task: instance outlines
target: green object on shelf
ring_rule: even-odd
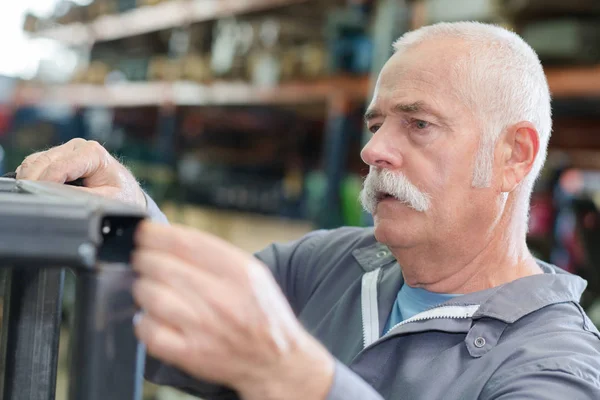
[[[360,176],[351,173],[350,175],[346,176],[342,182],[341,189],[341,205],[344,225],[349,226],[363,226],[362,215],[362,206],[360,205],[359,196],[362,189],[362,180]]]

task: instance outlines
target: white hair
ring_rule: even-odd
[[[540,61],[534,50],[518,35],[498,26],[474,22],[456,22],[431,25],[407,33],[395,42],[394,49],[396,53],[401,52],[427,41],[448,38],[458,38],[468,46],[468,52],[451,67],[452,79],[458,82],[457,88],[461,97],[472,111],[480,124],[482,131],[479,149],[477,153],[472,185],[476,187],[489,187],[491,183],[492,165],[495,145],[497,140],[508,126],[526,120],[534,125],[539,135],[539,150],[532,169],[520,187],[528,205],[533,186],[545,162],[552,125],[549,87]]]

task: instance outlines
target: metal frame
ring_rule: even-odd
[[[141,398],[143,374],[144,349],[135,338],[132,321],[136,310],[130,289],[135,275],[129,265],[135,227],[145,216],[141,210],[91,195],[72,187],[47,183],[39,183],[0,178],[0,270],[6,274],[4,293],[5,298],[0,359],[0,400],[51,400],[55,397],[62,296],[65,268],[71,268],[76,274],[75,320],[71,335],[69,377],[69,400],[136,400]]]

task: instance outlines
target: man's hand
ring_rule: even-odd
[[[133,288],[135,300],[144,311],[136,321],[136,334],[146,345],[149,353],[167,364],[171,364],[197,378],[232,387],[244,400],[298,399],[325,400],[333,380],[334,361],[330,354],[311,336],[300,325],[269,270],[254,257],[213,236],[184,227],[166,226],[143,222],[137,232],[133,266],[140,275]]]
[[[112,199],[118,200],[141,207],[146,209],[146,197],[133,175],[113,157],[109,154],[105,148],[97,142],[80,139],[74,139],[65,144],[46,151],[35,153],[27,157],[17,169],[17,179],[63,183],[74,181],[80,178],[84,178],[84,186],[83,190]]]

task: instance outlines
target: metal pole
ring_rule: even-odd
[[[134,400],[142,398],[143,362],[144,350],[135,337],[132,323],[136,308],[131,293],[131,288],[135,274],[127,263],[100,263],[94,271],[79,271],[77,277],[75,321],[71,354],[69,400]]]
[[[64,269],[36,269],[18,266],[8,273],[7,288],[9,293],[5,293],[2,329],[2,349],[4,370],[0,371],[5,379],[2,385],[3,400],[53,400],[55,397],[63,286],[64,282]]]

